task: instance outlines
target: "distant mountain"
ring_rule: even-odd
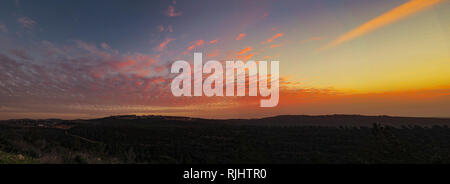
[[[346,126],[355,126],[370,127],[376,124],[398,127],[405,126],[433,126],[437,125],[442,126],[446,126],[450,125],[450,118],[433,118],[411,117],[376,116],[350,115],[320,115],[316,116],[304,115],[283,115],[271,117],[254,119],[228,119],[224,120],[220,119],[209,119],[173,116],[165,116],[151,115],[147,116],[127,115],[120,115],[95,119],[81,120],[71,120],[49,119],[39,120],[27,119],[5,120],[0,122],[3,123],[25,126],[58,127],[62,127],[69,128],[74,125],[81,123],[88,123],[101,124],[105,123],[112,124],[120,124],[124,123],[128,125],[144,125],[147,123],[151,123],[152,125],[171,126],[176,125],[180,126],[195,125],[234,125],[269,126],[329,126],[333,127]]]
[[[405,126],[412,125],[423,126],[446,125],[450,125],[450,118],[430,118],[408,117],[377,116],[348,115],[323,115],[319,116],[297,115],[281,115],[283,116],[278,116],[259,119],[244,120],[240,120],[237,122],[244,124],[258,125],[283,126],[350,126],[371,126],[374,124],[379,124],[393,126]]]

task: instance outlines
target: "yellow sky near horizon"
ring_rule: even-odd
[[[447,18],[449,7],[448,1],[436,0],[431,1],[413,0],[391,9],[378,17],[368,20],[355,29],[342,33],[327,40],[316,44],[317,52],[296,54],[295,49],[305,49],[303,45],[296,46],[291,50],[281,53],[281,61],[289,60],[298,61],[293,65],[285,66],[281,65],[281,69],[297,80],[303,82],[303,87],[318,88],[330,88],[342,91],[357,93],[413,90],[424,89],[434,89],[445,88],[450,85],[450,50],[449,21],[442,20]]]

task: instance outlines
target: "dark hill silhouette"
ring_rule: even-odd
[[[70,125],[81,123],[103,124],[107,123],[112,124],[143,125],[150,123],[153,125],[167,126],[208,125],[241,125],[264,126],[319,126],[336,127],[343,126],[370,127],[374,124],[386,125],[395,127],[408,126],[422,126],[426,127],[433,126],[446,126],[450,125],[450,118],[407,117],[381,116],[347,115],[319,115],[315,116],[307,115],[283,115],[271,117],[254,119],[212,119],[196,118],[177,116],[168,116],[150,115],[146,116],[128,115],[119,115],[95,119],[81,120],[71,120],[49,119],[38,120],[28,119],[4,120],[0,122],[1,123],[32,126],[40,124],[43,126],[54,126],[63,124]]]
[[[44,163],[286,163],[290,164],[295,163],[450,163],[450,118],[421,118],[378,116],[340,115],[313,116],[299,115],[289,115],[255,119],[239,119],[221,120],[166,116],[146,116],[124,115],[85,120],[61,120],[57,119],[37,120],[28,119],[0,121],[0,152],[10,158],[25,158],[30,161]],[[0,163],[9,163],[17,161],[4,160],[0,155]]]
[[[243,124],[259,125],[263,125],[296,126],[300,125],[305,126],[370,126],[374,124],[379,124],[393,126],[405,126],[412,125],[423,126],[446,125],[450,125],[450,118],[430,118],[408,117],[377,116],[349,115],[323,115],[319,116],[297,115],[281,115],[283,116],[278,116],[259,119],[246,120],[238,121]]]

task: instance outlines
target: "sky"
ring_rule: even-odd
[[[450,3],[445,0],[285,0],[275,1],[265,0],[151,0],[64,0],[5,0],[0,2],[0,119],[37,118],[61,118],[66,119],[91,118],[123,114],[187,116],[209,118],[255,118],[286,114],[351,114],[429,117],[450,117]],[[204,60],[280,61],[280,102],[276,108],[259,108],[261,97],[174,97],[170,90],[171,81],[176,75],[170,73],[171,64],[178,60],[193,61],[193,52],[202,52]]]

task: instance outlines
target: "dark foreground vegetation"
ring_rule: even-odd
[[[0,163],[162,163],[284,163],[288,164],[307,163],[450,163],[450,129],[446,126],[450,123],[450,119],[424,118],[401,118],[381,116],[377,117],[337,115],[333,116],[283,116],[254,120],[211,120],[174,117],[148,116],[143,117],[133,116],[120,116],[89,120],[9,120],[0,122]]]

